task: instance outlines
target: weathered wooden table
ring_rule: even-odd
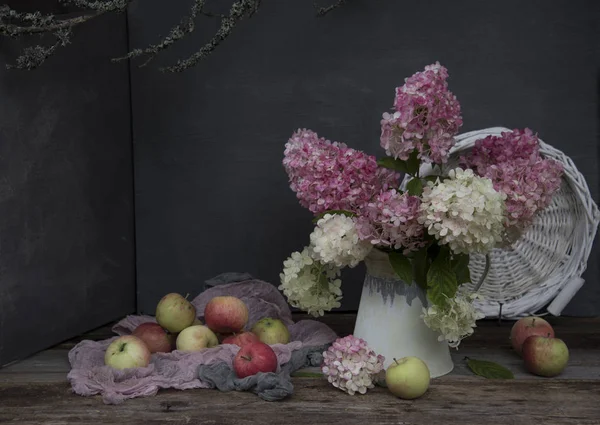
[[[458,351],[453,354],[456,366],[452,374],[433,380],[427,395],[413,401],[405,401],[395,398],[383,388],[377,388],[364,395],[350,396],[334,388],[323,379],[311,377],[294,377],[295,394],[288,399],[280,402],[265,402],[253,394],[240,392],[222,393],[216,390],[162,391],[156,396],[131,400],[117,406],[104,405],[100,397],[83,398],[72,394],[65,377],[69,369],[67,351],[81,338],[70,341],[0,370],[0,423],[37,424],[64,424],[79,423],[140,425],[145,424],[341,424],[345,425],[398,424],[448,425],[459,424],[530,424],[541,425],[564,424],[600,424],[600,319],[553,318],[552,322],[558,337],[562,338],[570,348],[571,358],[567,370],[557,378],[540,378],[527,374],[520,360],[511,350],[508,339],[511,323],[482,322],[474,336],[466,340]],[[472,375],[465,365],[464,356],[478,359],[496,361],[514,371],[516,380],[488,380]],[[355,316],[331,314],[322,319],[341,335],[351,333]],[[107,327],[81,337],[101,339],[111,336]]]

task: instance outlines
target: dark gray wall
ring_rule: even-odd
[[[163,75],[155,67],[195,51],[216,26],[210,21],[198,25],[198,32],[149,68],[133,69],[132,83],[136,178],[138,260],[138,308],[151,313],[160,296],[169,291],[197,294],[204,280],[224,271],[245,271],[276,284],[284,258],[307,243],[311,227],[310,214],[297,204],[281,165],[284,143],[297,127],[309,127],[320,134],[374,154],[382,154],[378,144],[380,114],[391,107],[395,87],[414,72],[439,59],[451,72],[450,86],[464,107],[464,131],[499,125],[513,128],[528,126],[538,132],[544,140],[569,154],[588,180],[594,197],[598,200],[598,91],[600,2],[594,1],[434,1],[424,2],[353,0],[327,17],[314,18],[311,0],[264,1],[259,14],[245,23],[203,64],[180,75]],[[130,12],[130,40],[133,48],[154,42],[186,11],[189,1],[166,8],[158,1],[138,3]],[[580,315],[600,314],[600,290],[596,249],[586,275],[588,282],[567,312]],[[344,309],[356,309],[363,273],[361,268],[345,275]],[[219,1],[224,8],[231,1]]]
[[[134,251],[132,165],[128,66],[111,64],[110,58],[124,53],[127,47],[126,18],[121,15],[104,18],[79,29],[74,43],[51,59],[40,69],[32,72],[6,71],[3,64],[14,59],[20,45],[15,40],[0,39],[0,366],[135,311]]]

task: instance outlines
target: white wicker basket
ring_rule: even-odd
[[[580,278],[585,270],[600,218],[600,213],[590,194],[587,183],[570,158],[560,151],[540,140],[540,153],[544,156],[561,162],[564,167],[562,187],[555,194],[549,207],[539,213],[526,233],[509,249],[495,249],[491,254],[491,268],[479,292],[486,298],[477,305],[487,317],[499,317],[501,305],[502,317],[512,319],[537,313],[545,306],[550,314],[558,315],[585,282]],[[457,143],[451,151],[449,166],[457,166],[459,157],[470,150],[476,141],[490,135],[498,135],[511,129],[496,127],[462,134],[456,137]],[[485,256],[472,255],[469,265],[473,282],[478,282],[485,267]],[[430,166],[424,165],[421,170],[422,176],[431,171]]]

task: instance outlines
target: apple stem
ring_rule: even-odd
[[[252,359],[251,357],[243,355],[243,356],[240,357],[243,359],[249,361],[253,360]]]
[[[184,298],[187,300],[187,298],[188,298],[190,294],[188,292]]]
[[[394,362],[399,365],[399,364],[396,358],[393,358]]]

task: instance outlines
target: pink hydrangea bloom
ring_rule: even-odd
[[[356,220],[356,226],[360,239],[369,240],[372,244],[397,249],[402,249],[405,255],[419,249],[425,245],[424,236],[424,227],[417,222],[420,212],[421,201],[418,197],[400,193],[393,189],[380,193],[373,201],[365,205],[360,212],[360,216]]]
[[[551,159],[544,159],[539,153],[539,139],[530,129],[502,133],[501,136],[489,136],[484,139],[477,141],[471,153],[466,157],[460,158],[463,164],[473,169],[481,176],[491,179],[496,190],[506,194],[506,211],[509,234],[513,240],[531,223],[536,213],[550,204],[553,194],[560,188],[563,171],[563,164]]]
[[[412,151],[417,149],[419,153],[419,158],[426,162],[443,163],[447,162],[449,152],[455,142],[454,138],[462,124],[460,105],[455,96],[448,90],[447,83],[448,73],[446,68],[437,63],[425,67],[424,71],[417,73],[406,79],[404,86],[396,88],[396,95],[394,103],[395,113],[383,113],[380,142],[387,154],[398,159],[406,160]]]
[[[527,159],[539,156],[539,139],[529,128],[522,130],[516,129],[511,132],[504,132],[499,136],[488,136],[476,142],[470,154],[467,158],[463,157],[461,159],[463,163],[474,169],[475,172],[481,175],[485,174],[491,164],[498,164],[508,162],[519,159]]]
[[[290,187],[296,193],[301,204],[312,212],[318,214],[328,210],[342,210],[355,211],[371,200],[373,196],[382,190],[391,187],[397,187],[399,175],[391,170],[378,167],[375,157],[366,154],[360,151],[348,148],[345,144],[330,141],[319,137],[314,131],[302,129],[294,133],[286,145],[283,163],[290,180]]]
[[[362,339],[350,335],[343,338],[338,338],[323,354],[324,359],[322,367],[322,371],[332,385],[352,395],[356,393],[365,394],[367,390],[374,387],[374,382],[378,374],[384,371],[384,357],[376,354],[373,350],[369,348],[366,342]]]

